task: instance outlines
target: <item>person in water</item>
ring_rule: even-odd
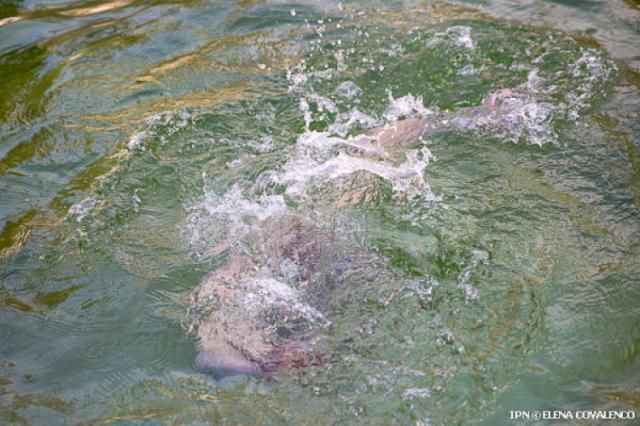
[[[226,262],[209,274],[193,292],[189,312],[191,327],[197,337],[197,352],[195,365],[198,370],[218,376],[238,375],[267,376],[276,370],[322,363],[322,354],[313,350],[320,333],[329,329],[330,321],[324,316],[330,298],[359,263],[354,257],[340,255],[340,244],[336,235],[313,224],[311,220],[293,215],[286,216],[266,219],[251,237],[253,244],[228,244],[220,249],[226,253]],[[362,156],[383,159],[388,156],[388,149],[393,146],[405,146],[419,140],[424,134],[453,129],[486,126],[510,126],[522,116],[526,98],[505,89],[488,95],[480,106],[461,109],[455,112],[434,112],[421,117],[400,120],[345,140],[345,144],[359,152]]]
[[[289,367],[317,362],[320,355],[313,352],[312,345],[319,329],[326,330],[330,324],[322,312],[341,275],[340,260],[335,255],[336,241],[331,233],[323,232],[309,221],[296,216],[285,216],[266,220],[252,237],[257,242],[250,248],[238,245],[226,247],[228,262],[208,275],[193,293],[190,314],[197,328],[198,350],[195,363],[198,370],[221,376],[240,374],[263,376],[282,367]]]

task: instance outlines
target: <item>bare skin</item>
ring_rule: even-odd
[[[320,355],[311,350],[312,329],[328,327],[328,322],[321,313],[322,302],[332,292],[336,280],[328,265],[330,254],[331,236],[323,233],[309,222],[293,217],[265,221],[259,236],[263,238],[250,257],[238,247],[228,247],[228,261],[205,279],[192,295],[192,313],[200,318],[197,322],[198,351],[195,364],[199,370],[221,376],[242,374],[262,377],[283,366],[303,365],[316,362]],[[278,272],[265,277],[264,269]]]
[[[465,120],[476,120],[489,119],[494,116],[498,118],[501,114],[506,116],[514,106],[505,105],[502,101],[514,95],[512,89],[504,89],[490,93],[478,107],[464,108],[454,112],[436,112],[421,118],[409,118],[397,121],[392,124],[372,129],[364,135],[356,136],[354,140],[354,144],[364,148],[368,151],[377,152],[383,151],[393,146],[403,146],[416,141],[425,134],[438,132],[453,128],[460,127]]]

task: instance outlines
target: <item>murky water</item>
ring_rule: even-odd
[[[7,1],[0,4],[0,420],[18,424],[196,424],[217,423],[268,424],[393,424],[506,423],[510,410],[561,409],[640,409],[640,230],[640,73],[640,10],[634,1],[451,2],[395,1],[360,2],[164,1],[63,2]],[[191,295],[208,274],[225,263],[224,245],[252,248],[268,221],[289,216],[303,217],[339,238],[334,251],[359,266],[323,303],[322,315],[332,325],[314,332],[322,363],[278,371],[267,379],[237,376],[218,379],[195,369],[196,343]],[[429,130],[405,144],[363,153],[356,136],[403,119],[421,120]]]

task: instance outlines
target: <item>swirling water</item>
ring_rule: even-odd
[[[126,1],[105,2],[10,1],[0,7],[0,420],[7,423],[61,424],[350,423],[395,424],[506,423],[509,410],[611,408],[640,410],[640,267],[639,256],[640,98],[638,6],[630,1],[569,2],[309,1]],[[375,254],[375,260],[329,301],[326,315],[333,326],[321,337],[327,363],[277,375],[270,380],[234,376],[219,380],[194,369],[195,346],[187,314],[193,289],[224,260],[216,248],[228,241],[249,241],[264,220],[285,214],[301,214],[336,229],[353,251]],[[354,152],[354,136],[405,117],[449,122],[406,147],[390,148],[387,156]],[[468,115],[502,89],[511,89],[496,114]]]

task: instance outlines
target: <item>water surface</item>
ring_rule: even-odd
[[[110,2],[8,1],[0,9],[0,420],[17,424],[353,423],[394,424],[505,423],[510,409],[640,409],[640,266],[639,259],[640,136],[640,34],[637,3],[628,0],[512,2],[488,0],[483,2],[393,1],[360,2],[306,1],[114,1]],[[194,369],[195,344],[187,313],[191,291],[223,260],[211,250],[220,242],[248,238],[263,218],[284,213],[304,215],[335,228],[355,251],[376,254],[377,262],[331,300],[327,314],[333,325],[321,338],[328,364],[279,374],[272,380],[238,377],[217,380]],[[329,142],[405,117],[420,117],[436,109],[453,112],[479,106],[489,93],[505,88],[516,90],[527,101],[505,126],[466,126],[431,135],[375,164],[346,162],[323,168],[336,154]],[[339,203],[365,173],[370,196]]]

